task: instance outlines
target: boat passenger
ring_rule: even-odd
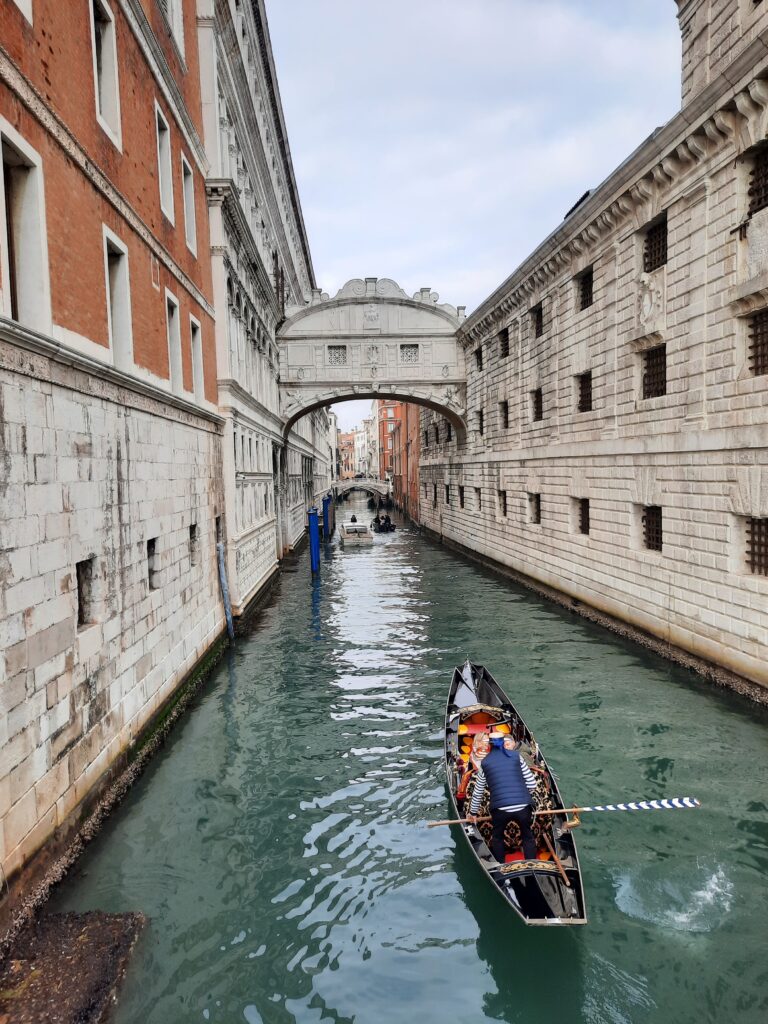
[[[495,731],[490,737],[491,751],[483,760],[478,772],[467,819],[475,822],[486,787],[490,786],[491,815],[493,830],[491,844],[491,851],[496,860],[503,864],[505,855],[504,832],[509,821],[516,821],[520,828],[524,857],[529,860],[536,859],[536,843],[532,830],[533,810],[531,796],[537,785],[533,773],[517,751],[515,742],[512,737]]]
[[[474,738],[471,752],[469,758],[469,762],[457,789],[457,796],[460,800],[465,798],[468,786],[470,780],[479,769],[482,761],[490,751],[490,741],[487,732],[476,733]]]
[[[389,530],[391,527],[391,519],[389,515],[390,514],[385,514],[384,519],[384,523],[385,529]]]
[[[357,517],[353,514],[350,521],[352,523],[357,523]]]

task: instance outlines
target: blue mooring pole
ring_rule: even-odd
[[[318,574],[320,567],[320,549],[318,509],[314,507],[309,510],[308,515],[309,536],[311,571]]]
[[[329,510],[331,499],[330,495],[326,495],[322,501],[323,529],[323,539],[325,543],[329,543],[331,534],[330,527],[330,514]]]

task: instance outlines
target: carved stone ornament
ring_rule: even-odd
[[[378,363],[379,359],[379,345],[370,345],[367,349],[367,358],[369,363],[374,364]]]
[[[298,368],[296,376],[299,381],[303,380],[305,375],[305,372],[303,368]]]
[[[663,313],[663,291],[659,277],[645,273],[640,276],[637,299],[638,309],[638,320],[642,325],[646,325],[655,320]]]
[[[364,323],[366,327],[375,327],[379,326],[380,320],[380,315],[379,308],[373,302],[365,305],[364,314]]]
[[[444,364],[441,370],[441,374],[443,378],[447,378],[449,375],[449,366],[446,364]]]

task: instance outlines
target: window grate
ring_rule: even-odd
[[[475,350],[476,367],[478,371],[483,371],[483,354],[482,345]]]
[[[425,449],[428,448],[428,430],[424,430],[424,439],[423,446]]]
[[[484,410],[480,409],[477,413],[477,426],[479,435],[483,436],[484,432]]]
[[[666,345],[662,344],[646,351],[643,355],[643,370],[642,393],[644,399],[662,396],[666,394]]]
[[[530,393],[531,399],[531,413],[533,421],[539,421],[543,420],[543,394],[541,388],[537,388]]]
[[[590,534],[590,500],[587,498],[579,499],[579,530],[581,534],[586,535]]]
[[[768,146],[762,146],[755,154],[752,164],[748,190],[749,203],[748,210],[748,216],[750,217],[760,210],[768,207]]]
[[[450,506],[450,487],[449,483],[444,485],[445,493],[445,504]]]
[[[644,241],[643,260],[643,269],[647,274],[667,264],[667,254],[668,250],[667,241],[668,235],[666,213],[663,218],[647,230]]]
[[[499,507],[500,515],[503,517],[507,517],[507,490],[499,490],[498,493]]]
[[[541,493],[529,493],[528,495],[530,522],[533,524],[541,524]]]
[[[746,531],[747,551],[746,549],[747,565],[753,574],[768,576],[768,517],[751,517],[747,519]]]
[[[540,303],[531,309],[530,313],[535,337],[538,338],[542,336],[544,332],[543,303]]]
[[[347,345],[328,345],[328,363],[332,366],[347,366]]]
[[[593,268],[591,267],[586,270],[578,277],[579,299],[579,309],[584,310],[593,304]]]
[[[663,537],[662,524],[662,508],[659,506],[645,506],[643,510],[642,519],[644,545],[646,549],[658,551],[662,550]]]
[[[509,356],[509,329],[506,327],[500,330],[498,335],[499,353],[500,358],[505,358]]]
[[[579,412],[587,412],[592,411],[593,407],[592,374],[590,370],[582,374],[578,375],[578,403],[577,408]]]
[[[400,361],[404,364],[415,364],[419,362],[419,344],[400,344]]]
[[[450,442],[452,439],[452,427],[450,422],[446,421],[446,442]]]
[[[750,317],[749,322],[749,339],[748,360],[750,371],[755,376],[768,374],[768,308]]]
[[[478,511],[482,511],[482,493],[481,488],[475,486],[474,490],[475,494],[475,506]]]

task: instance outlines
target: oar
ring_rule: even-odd
[[[592,806],[562,808],[547,810],[535,811],[533,816],[576,814],[583,812],[602,811],[627,811],[669,809],[683,809],[700,807],[701,803],[696,798],[688,797],[677,797],[655,800]],[[468,818],[450,819],[426,823],[428,827],[465,823],[470,823]],[[474,819],[479,822],[491,820],[491,816],[485,816]]]

